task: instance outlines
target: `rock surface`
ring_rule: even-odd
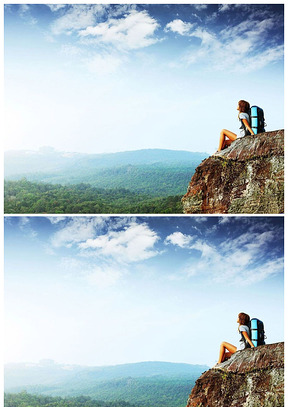
[[[266,345],[237,352],[227,361],[203,373],[201,377],[197,380],[188,401],[187,407],[280,407],[284,406],[284,343],[275,343],[277,344]]]
[[[235,140],[229,147],[203,161],[197,168],[188,187],[188,191],[182,199],[184,213],[249,213],[272,213],[284,213],[284,129],[260,134],[247,136]]]

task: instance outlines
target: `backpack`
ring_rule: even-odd
[[[264,132],[265,132],[265,128],[266,124],[265,122],[264,113],[263,109],[257,106],[252,106],[250,109],[251,127],[255,135],[256,134]]]
[[[265,340],[266,336],[265,335],[264,326],[263,322],[256,318],[252,318],[250,321],[250,325],[251,339],[255,347],[262,345],[265,345]]]

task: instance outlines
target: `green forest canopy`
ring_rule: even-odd
[[[80,396],[71,398],[67,398],[46,396],[28,394],[26,391],[15,394],[5,393],[4,398],[4,406],[7,407],[139,407],[124,401],[106,402],[94,400],[89,397],[84,396]]]
[[[148,194],[135,193],[123,188],[111,189],[96,188],[84,183],[66,186],[64,185],[33,182],[27,181],[25,178],[18,181],[4,181],[4,211],[9,214],[20,213],[31,213],[68,214],[72,213],[77,214],[126,213],[182,213],[181,195],[177,196],[161,197],[153,197]]]

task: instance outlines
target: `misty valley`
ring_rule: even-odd
[[[44,361],[38,364],[10,364],[5,366],[5,407],[53,407],[68,406],[77,407],[185,407],[188,396],[196,380],[209,366],[162,362],[146,362],[131,364],[101,367],[93,367],[71,366],[57,364],[52,361]]]

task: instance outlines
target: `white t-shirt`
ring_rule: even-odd
[[[239,115],[239,119],[241,122],[240,133],[240,137],[242,137],[250,134],[249,130],[247,129],[246,128],[244,124],[241,120],[246,119],[250,126],[250,118],[249,114],[245,113],[246,112],[241,112]]]
[[[244,325],[240,325],[239,327],[239,331],[241,336],[240,343],[240,348],[241,350],[245,349],[245,348],[250,346],[246,340],[245,340],[241,334],[241,332],[247,332],[247,333],[250,339],[250,330],[248,326]]]

